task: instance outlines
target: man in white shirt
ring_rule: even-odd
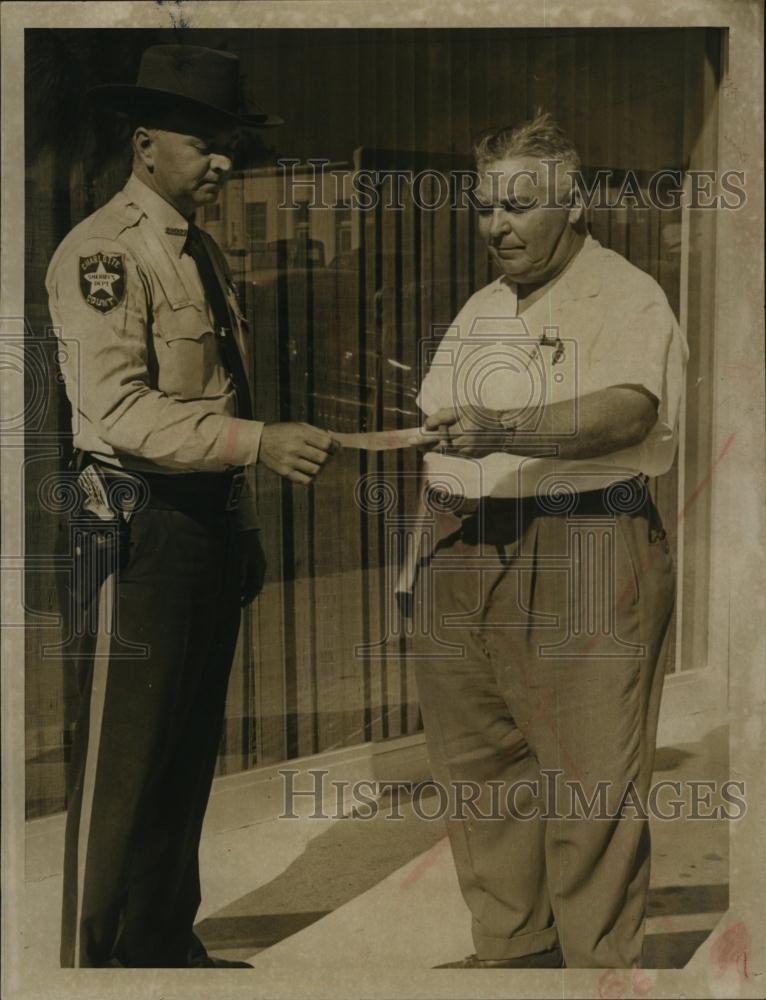
[[[631,967],[640,965],[649,875],[649,828],[643,804],[651,780],[666,640],[674,602],[674,569],[664,531],[647,489],[647,478],[667,472],[673,461],[687,348],[663,293],[654,280],[589,237],[571,176],[580,166],[577,150],[547,114],[517,127],[492,130],[477,143],[479,226],[503,275],[469,299],[435,351],[418,400],[437,441],[424,461],[435,524],[431,552],[421,559],[416,594],[424,641],[415,667],[433,772],[459,800],[471,791],[473,808],[457,810],[448,827],[461,889],[472,914],[475,954],[449,967]]]

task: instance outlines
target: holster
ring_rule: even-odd
[[[123,564],[128,548],[130,514],[121,509],[110,494],[109,486],[99,467],[91,463],[78,465],[76,455],[70,468],[76,475],[78,502],[70,517],[69,523],[71,552],[73,563],[71,595],[76,613],[81,619],[92,608],[103,583]]]

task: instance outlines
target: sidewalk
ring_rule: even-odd
[[[273,820],[204,836],[201,853],[203,903],[196,930],[211,952],[226,958],[244,958],[266,973],[286,964],[297,973],[305,962],[307,976],[316,975],[317,968],[354,966],[423,969],[462,957],[472,951],[468,913],[461,898],[442,823],[417,820],[407,803],[401,803],[402,820]],[[653,822],[653,865],[644,967],[651,968],[683,967],[728,906],[728,829],[725,820],[704,820],[696,822]],[[724,781],[728,776],[727,733],[720,728],[698,743],[659,749],[654,779]],[[38,963],[57,968],[60,876],[28,882],[28,948]]]

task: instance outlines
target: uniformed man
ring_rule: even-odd
[[[435,498],[432,548],[421,560],[416,607],[424,627],[417,680],[432,768],[459,802],[478,794],[470,809],[453,809],[449,835],[462,892],[471,912],[475,954],[446,968],[633,967],[641,960],[650,861],[646,797],[652,772],[665,651],[674,598],[674,571],[669,547],[646,481],[667,471],[673,461],[687,348],[663,292],[652,278],[588,236],[571,174],[581,167],[576,149],[548,114],[529,122],[488,132],[477,144],[479,225],[502,276],[469,298],[435,353],[418,398],[435,441],[424,463]]]
[[[82,697],[69,768],[61,960],[63,967],[218,967],[247,964],[212,958],[191,931],[200,900],[198,847],[222,726],[226,691],[242,606],[253,600],[262,585],[265,567],[252,496],[243,471],[258,462],[294,483],[311,483],[335,447],[328,433],[301,423],[266,424],[255,419],[246,373],[246,328],[220,247],[194,221],[195,211],[215,201],[232,166],[232,146],[241,127],[271,128],[282,120],[262,112],[243,114],[239,106],[239,61],[229,53],[191,46],[155,46],[144,52],[136,87],[99,87],[90,93],[93,103],[126,112],[132,122],[133,172],[123,190],[68,234],[52,258],[47,278],[51,316],[63,345],[77,341],[79,351],[65,351],[64,373],[74,415],[78,500],[70,540],[75,572],[68,612],[80,622],[70,652],[79,665]]]

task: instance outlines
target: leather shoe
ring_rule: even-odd
[[[543,952],[521,956],[514,958],[496,960],[488,959],[479,959],[475,953],[461,960],[436,966],[437,969],[487,969],[564,968],[563,956],[560,949],[557,947]]]

